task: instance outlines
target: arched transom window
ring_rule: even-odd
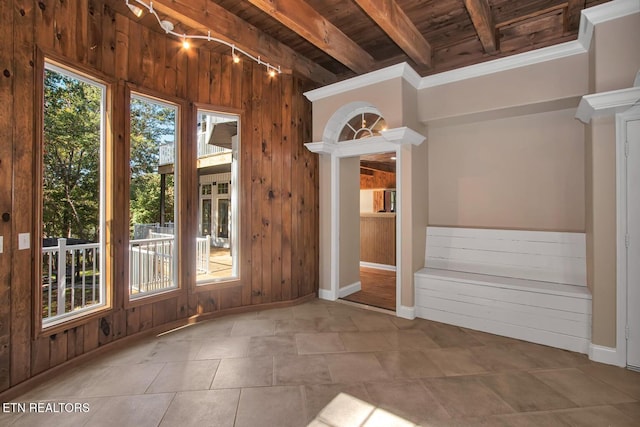
[[[338,142],[349,141],[381,135],[381,131],[387,130],[385,119],[380,115],[373,112],[362,112],[354,116],[345,124],[340,133],[338,138]]]

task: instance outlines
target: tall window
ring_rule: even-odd
[[[197,172],[200,197],[198,211],[198,234],[196,238],[197,279],[198,285],[238,278],[239,234],[238,229],[238,164],[240,137],[238,116],[202,110],[198,110],[197,137]]]
[[[178,106],[137,94],[132,94],[130,105],[130,195],[129,280],[129,292],[132,299],[176,288],[177,258],[176,233],[176,216],[177,199],[176,186],[177,120]]]
[[[104,257],[104,238],[105,222],[104,207],[105,133],[104,118],[106,86],[76,73],[47,62],[44,71],[44,118],[42,187],[42,287],[42,327],[52,326],[105,304]]]

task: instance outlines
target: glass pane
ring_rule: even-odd
[[[201,220],[200,234],[196,239],[197,274],[198,284],[203,284],[238,278],[238,253],[237,224],[234,219],[238,217],[237,182],[239,147],[239,117],[232,115],[199,110],[197,129],[197,151],[198,185],[202,188],[207,185],[210,190],[200,193],[201,200],[199,216]]]
[[[102,184],[104,166],[102,157],[104,136],[103,116],[104,110],[105,87],[86,78],[46,63],[44,77],[44,124],[42,224],[42,307],[43,326],[48,326],[105,303],[105,285],[99,273],[104,270],[100,254],[104,252],[103,237],[100,231],[105,229],[104,225]]]
[[[130,106],[131,133],[130,138],[130,197],[129,284],[130,298],[136,298],[176,287],[175,273],[176,233],[175,220],[176,198],[175,165],[177,141],[177,106],[164,103],[160,101],[138,95],[132,95]]]

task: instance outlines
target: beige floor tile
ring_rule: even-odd
[[[330,317],[326,318],[318,318],[314,319],[316,326],[316,330],[320,332],[357,332],[358,328],[357,327],[350,317]]]
[[[246,357],[248,350],[250,337],[218,337],[209,342],[203,343],[195,359],[218,359],[240,357]]]
[[[277,308],[275,309],[271,309],[257,312],[257,319],[266,319],[274,320],[293,319],[293,308]]]
[[[392,317],[388,315],[380,313],[370,312],[372,314],[360,314],[352,315],[351,318],[359,330],[363,332],[372,331],[394,331],[398,329],[392,321]]]
[[[406,319],[398,317],[392,317],[392,321],[398,329],[412,329],[416,328],[423,322],[425,322],[425,320],[419,318],[411,319]]]
[[[387,332],[384,333],[385,338],[393,345],[395,350],[430,350],[439,348],[439,346],[422,331],[418,329],[406,329],[408,330],[403,330]]]
[[[92,416],[86,425],[93,427],[133,426],[140,427],[157,427],[175,395],[174,393],[164,393],[162,394],[156,394],[129,396],[121,396],[105,398],[103,405],[96,411],[92,413]]]
[[[495,392],[515,410],[519,412],[551,410],[556,409],[571,408],[576,406],[576,404],[560,394],[544,383],[526,372],[513,372],[477,377],[481,381]]]
[[[564,368],[581,366],[590,363],[588,359],[587,355],[537,344],[524,342],[519,342],[512,346],[517,349],[528,357],[534,360],[539,367],[548,369],[557,368]]]
[[[223,318],[219,319],[215,319],[195,324],[167,336],[162,336],[167,338],[174,334],[176,340],[189,340],[206,341],[211,338],[230,336],[231,330],[234,323]]]
[[[575,403],[580,406],[590,406],[629,402],[634,400],[634,399],[599,380],[591,378],[578,369],[569,368],[553,370],[532,372],[532,375]]]
[[[351,396],[366,402],[371,401],[363,383],[354,383],[352,384],[312,384],[304,387],[304,392],[307,410],[310,418],[316,417],[325,406],[341,393]]]
[[[632,419],[636,421],[639,426],[640,424],[640,402],[632,402],[630,403],[624,403],[612,405],[617,409]]]
[[[149,362],[158,363],[184,361],[189,360],[195,360],[202,345],[202,342],[198,341],[157,341],[155,346],[150,351],[142,362]]]
[[[276,335],[293,335],[299,333],[307,333],[318,332],[316,325],[316,319],[286,319],[282,320],[276,320]]]
[[[446,378],[440,378],[424,379],[422,382],[436,399],[452,417],[485,417],[500,414],[511,413],[515,411],[502,399],[476,377],[450,377]]]
[[[273,383],[273,357],[268,356],[262,357],[239,358],[227,359],[223,359],[218,367],[211,387],[212,389],[233,388],[271,386]]]
[[[390,378],[373,353],[346,353],[342,354],[328,354],[325,356],[327,361],[333,382],[340,383],[375,381],[384,380]]]
[[[377,352],[376,356],[382,366],[389,375],[394,378],[420,378],[444,376],[444,374],[422,351],[410,350],[408,351],[399,351]]]
[[[246,336],[258,336],[275,335],[275,320],[269,319],[256,319],[254,320],[240,320],[235,322],[231,331],[231,337]]]
[[[166,412],[160,426],[173,427],[177,426],[184,427],[216,426],[217,427],[233,427],[239,400],[240,390],[236,389],[231,389],[227,390],[215,390],[178,392]]]
[[[146,393],[152,393],[173,392],[195,390],[208,390],[210,387],[220,361],[218,360],[194,360],[196,361],[174,362],[170,362],[165,365],[148,388]]]
[[[287,335],[281,335],[277,336],[271,336],[251,337],[249,343],[247,356],[251,357],[262,356],[268,356],[288,354],[293,355],[297,353],[297,350],[294,337]]]
[[[469,349],[473,354],[476,362],[491,372],[499,372],[519,370],[529,370],[539,367],[535,360],[528,357],[513,346],[501,344],[494,344],[490,345],[470,347]]]
[[[634,398],[636,400],[640,400],[640,372],[636,372],[623,368],[593,362],[589,362],[577,368],[592,378],[596,378],[610,385]]]
[[[376,408],[371,404],[349,395],[340,393],[323,408],[318,415],[318,419],[332,426],[341,427],[352,427],[359,426],[365,422]]]
[[[94,372],[91,376],[85,379],[85,383],[75,396],[85,397],[112,396],[143,394],[154,380],[165,364],[151,363],[146,364],[103,368],[102,370]]]
[[[579,427],[600,427],[604,426],[611,427],[638,427],[638,420],[634,420],[612,406],[599,406],[597,407],[583,408],[572,410],[556,412],[555,414],[563,421],[572,426]]]
[[[445,410],[418,380],[396,380],[389,381],[370,383],[365,384],[372,403],[381,408],[414,423],[425,424],[425,421],[436,420],[445,420],[450,418]]]
[[[298,427],[305,426],[307,422],[301,388],[297,386],[283,386],[278,387],[248,388],[242,389],[236,417],[235,427],[264,427],[268,426],[289,427]]]
[[[494,344],[513,345],[518,343],[522,343],[522,341],[504,336],[487,333],[481,331],[465,328],[459,328],[464,332],[472,336],[477,340],[483,344],[487,345]]]
[[[570,425],[559,417],[557,413],[549,412],[537,412],[533,413],[522,413],[496,416],[490,419],[490,421],[494,421],[508,427],[570,427]]]
[[[292,307],[293,313],[293,317],[297,319],[313,319],[327,317],[333,317],[329,312],[327,306],[323,304],[321,305],[312,305],[314,304],[307,305],[306,304]]]
[[[91,366],[117,366],[137,364],[145,362],[147,360],[147,356],[152,353],[158,342],[156,339],[145,339],[144,341],[132,344],[132,345],[125,348],[121,348],[111,351],[92,360]]]
[[[316,384],[331,383],[331,377],[324,355],[314,355],[310,356],[274,356],[274,375],[275,381],[274,385],[293,385]]]
[[[346,351],[343,343],[338,333],[303,333],[299,334],[296,334],[295,337],[298,354],[310,354],[329,353],[342,352]]]
[[[340,337],[347,351],[354,352],[366,352],[391,350],[395,347],[388,341],[383,333],[379,332],[346,332],[340,333]]]
[[[424,352],[429,359],[447,376],[466,375],[472,375],[486,372],[485,368],[476,362],[474,354],[469,349],[459,348],[443,348],[445,349],[430,350]]]
[[[318,419],[314,419],[306,426],[309,427],[335,427],[330,425],[323,422]]]
[[[482,343],[471,335],[465,332],[461,328],[451,325],[434,322],[421,322],[417,327],[422,331],[441,348],[455,347],[466,348],[474,346],[482,345]]]

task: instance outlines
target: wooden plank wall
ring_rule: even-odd
[[[0,117],[0,213],[11,214],[9,221],[0,221],[0,234],[4,239],[4,249],[0,257],[0,393],[37,374],[118,339],[197,314],[209,314],[232,308],[290,300],[313,294],[318,289],[318,159],[302,146],[311,139],[311,105],[302,95],[308,83],[290,73],[268,78],[265,68],[249,61],[233,64],[230,56],[202,48],[185,51],[178,41],[142,26],[128,16],[115,12],[101,0],[12,0],[0,2],[0,102],[4,109]],[[195,153],[187,151],[194,133],[182,128],[184,154],[194,154],[182,162],[180,209],[183,217],[180,270],[181,290],[166,298],[131,306],[125,303],[127,211],[126,135],[128,130],[126,88],[130,84],[142,91],[180,101],[187,111],[182,116],[184,123],[193,123],[194,103],[213,105],[216,109],[241,112],[240,215],[240,280],[232,286],[197,288],[189,264],[197,226],[193,207],[198,205]],[[35,189],[34,166],[39,151],[36,136],[40,128],[35,92],[42,70],[38,70],[38,51],[51,54],[110,83],[113,109],[107,120],[112,123],[113,157],[110,174],[112,220],[108,225],[108,238],[112,255],[108,274],[113,285],[113,310],[52,334],[41,334],[33,325],[39,312],[34,303],[37,281],[32,272],[40,257],[38,243],[33,241],[29,250],[17,251],[17,233],[33,233],[40,228],[35,219],[39,208]]]
[[[394,189],[396,186],[396,174],[392,172],[389,172],[377,170],[373,170],[369,169],[367,174],[360,174],[360,189]]]

